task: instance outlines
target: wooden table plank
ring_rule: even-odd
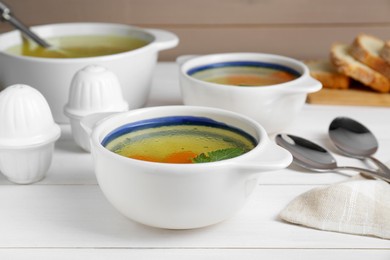
[[[218,249],[240,248],[275,249],[307,248],[316,249],[338,248],[343,249],[385,249],[390,248],[390,241],[376,238],[321,231],[285,223],[278,218],[278,214],[294,197],[317,186],[307,185],[259,185],[245,207],[236,215],[222,223],[205,228],[192,230],[167,230],[148,227],[129,220],[116,211],[106,200],[97,185],[38,185],[20,186],[2,185],[0,189],[0,228],[1,232],[0,241],[0,248],[118,248],[139,249],[156,248],[160,249],[181,248],[193,249],[197,248]]]
[[[33,259],[48,260],[56,259],[57,260],[83,260],[87,259],[102,260],[112,259],[119,260],[137,259],[148,260],[152,259],[191,260],[216,260],[220,259],[227,260],[245,259],[248,260],[271,259],[280,259],[299,260],[306,259],[329,260],[330,256],[334,259],[344,259],[365,260],[369,259],[382,260],[388,260],[390,257],[390,251],[386,249],[380,250],[323,249],[266,249],[262,250],[256,249],[231,249],[227,250],[221,249],[149,249],[138,249],[134,250],[125,248],[119,249],[100,249],[94,248],[82,249],[78,248],[66,250],[54,248],[49,250],[45,249],[0,249],[0,258],[4,260],[29,260]]]

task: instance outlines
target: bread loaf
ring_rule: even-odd
[[[382,74],[390,80],[390,63],[387,63],[380,55],[380,53],[383,48],[385,44],[383,40],[370,35],[364,34],[359,34],[355,39],[350,49],[350,53],[354,58]]]
[[[350,78],[343,74],[339,73],[332,63],[328,60],[312,60],[308,61],[303,62],[308,66],[311,76],[321,82],[324,88],[341,89],[348,89],[350,82]]]
[[[386,41],[383,46],[380,52],[380,57],[385,60],[389,65],[390,63],[390,41]]]
[[[380,73],[372,69],[364,64],[360,62],[350,55],[350,46],[345,44],[335,43],[331,48],[330,57],[331,61],[335,66],[339,72],[348,76],[379,92],[385,93],[390,91],[390,82],[388,78],[384,76]]]

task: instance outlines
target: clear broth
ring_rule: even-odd
[[[192,159],[201,154],[229,148],[240,148],[244,153],[254,148],[255,145],[253,141],[243,135],[229,129],[200,125],[175,125],[171,126],[163,126],[150,128],[139,130],[122,135],[109,142],[105,147],[111,151],[123,156],[135,159],[154,162],[171,163],[193,163]]]
[[[47,39],[48,43],[56,48],[44,48],[27,40],[23,40],[23,44],[14,46],[7,49],[6,52],[16,55],[25,56],[47,58],[81,58],[101,56],[121,53],[140,48],[148,44],[147,41],[133,37],[124,36],[102,35],[90,35],[86,36],[77,36],[55,37]]]
[[[204,70],[200,70],[190,75],[197,79],[208,82],[227,85],[240,86],[265,86],[279,84],[287,82],[295,79],[299,76],[290,72],[282,70],[271,68],[266,67],[236,66],[228,66],[224,67],[211,68]]]

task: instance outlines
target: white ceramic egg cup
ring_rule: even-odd
[[[80,122],[85,116],[98,113],[115,112],[120,112],[127,111],[130,105],[124,100],[121,86],[117,77],[114,73],[101,66],[95,65],[89,65],[77,72],[74,76],[71,83],[68,102],[64,109],[64,113],[69,118],[74,141],[83,149],[88,152],[90,151],[90,144],[89,137],[85,131],[81,127]]]
[[[51,164],[55,141],[60,137],[60,127],[54,121],[48,103],[40,92],[30,86],[24,85],[11,85],[0,93],[0,134],[0,171],[12,182],[19,184],[28,184],[36,182],[44,178]]]

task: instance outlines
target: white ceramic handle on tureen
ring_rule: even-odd
[[[163,50],[167,49],[172,48],[178,45],[179,41],[179,38],[174,34],[170,32],[164,30],[154,29],[146,29],[144,30],[148,32],[151,34],[155,37],[155,41],[153,41],[153,46],[154,46],[159,50]]]

